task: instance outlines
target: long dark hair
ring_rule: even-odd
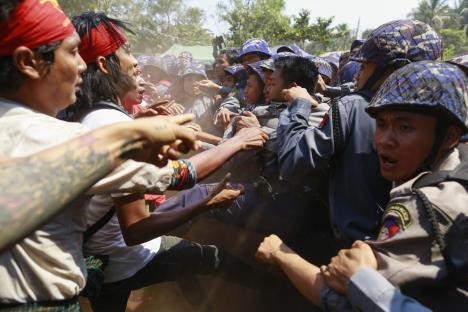
[[[121,72],[118,58],[115,52],[106,57],[108,74],[103,73],[94,62],[87,65],[86,71],[82,74],[83,82],[81,89],[77,94],[77,100],[75,104],[67,108],[66,119],[74,119],[74,114],[79,114],[92,108],[94,104],[100,101],[108,101],[114,103],[118,103],[119,98],[123,97],[130,90],[135,87],[135,79]],[[133,33],[130,29],[127,23],[107,16],[102,12],[97,12],[89,11],[72,18],[72,22],[81,38],[86,34],[91,44],[91,30],[97,27],[102,22],[110,33],[115,32],[115,28],[111,27],[111,23],[120,28],[128,32]]]

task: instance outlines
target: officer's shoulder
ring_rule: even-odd
[[[347,112],[356,111],[356,107],[358,112],[364,112],[364,108],[368,106],[373,95],[369,94],[365,94],[358,92],[354,92],[339,99],[338,102]]]

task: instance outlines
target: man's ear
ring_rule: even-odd
[[[41,66],[42,60],[30,49],[21,45],[20,47],[16,48],[12,56],[14,64],[21,73],[27,77],[31,79],[39,79],[41,76]]]
[[[442,146],[442,149],[447,150],[449,150],[455,147],[459,144],[462,132],[459,126],[451,125],[447,130]]]
[[[96,62],[98,69],[107,75],[109,74],[108,66],[107,61],[107,59],[103,56],[99,56],[96,61]]]

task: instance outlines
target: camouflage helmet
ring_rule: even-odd
[[[319,74],[326,77],[331,80],[333,79],[333,70],[331,65],[328,61],[321,57],[313,57],[309,58],[315,65],[317,67]]]
[[[264,39],[252,38],[243,43],[239,55],[240,58],[245,55],[252,52],[261,53],[268,56],[271,56],[272,54],[268,44]]]
[[[351,61],[347,63],[341,68],[340,69],[338,75],[338,80],[339,84],[342,84],[352,82],[356,79],[355,78],[361,67],[360,63],[353,61]]]
[[[468,77],[456,66],[446,62],[436,61],[423,61],[410,64],[392,73],[389,77],[383,84],[366,109],[369,115],[374,116],[379,111],[385,109],[396,109],[407,110],[426,113],[435,113],[438,118],[445,116],[447,120],[458,122],[465,130],[468,130],[468,115],[467,111],[468,95]]]
[[[449,60],[448,62],[458,66],[468,75],[468,54],[464,54],[464,55],[457,56]]]
[[[440,38],[436,31],[426,24],[420,21],[406,19],[408,20],[398,20],[387,23],[379,27],[372,32],[360,49],[356,56],[352,57],[351,60],[362,62],[367,62],[374,63],[380,66],[385,66],[397,64],[403,65],[412,62],[427,60],[438,60],[442,55],[442,43]]]

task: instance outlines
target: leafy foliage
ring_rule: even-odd
[[[211,43],[212,35],[208,29],[204,28],[204,11],[199,8],[189,7],[185,6],[184,0],[134,0],[130,1],[124,0],[62,0],[61,5],[66,13],[71,16],[82,13],[87,10],[98,10],[106,12],[110,16],[115,17],[129,22],[135,32],[135,36],[131,36],[129,39],[135,51],[150,53],[163,52],[173,44],[177,43],[185,45],[193,45],[198,44],[205,45]]]

